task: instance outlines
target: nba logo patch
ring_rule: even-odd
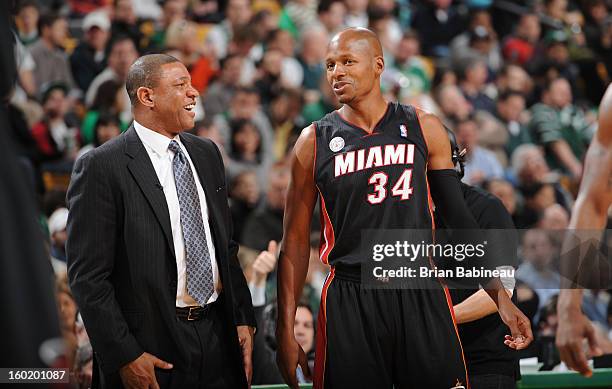
[[[345,145],[345,142],[343,138],[339,137],[335,137],[330,141],[329,146],[331,151],[333,152],[337,152],[341,150]]]
[[[399,127],[400,131],[400,136],[406,138],[407,138],[407,127],[403,124],[402,123]]]

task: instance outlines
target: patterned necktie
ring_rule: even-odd
[[[210,255],[207,243],[204,224],[195,180],[189,162],[176,141],[172,140],[167,148],[175,154],[172,163],[175,181],[180,207],[180,220],[182,228],[185,247],[187,293],[197,301],[200,305],[204,306],[214,291],[213,275]]]

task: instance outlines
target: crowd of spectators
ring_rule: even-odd
[[[532,318],[535,331],[543,336],[554,334],[554,303],[559,287],[560,239],[549,231],[566,229],[583,169],[583,158],[596,126],[597,105],[612,77],[612,0],[522,0],[516,1],[462,0],[18,0],[14,11],[15,53],[19,74],[9,106],[12,139],[32,188],[40,197],[41,226],[48,234],[49,254],[58,277],[58,298],[62,312],[62,329],[73,334],[68,360],[80,369],[87,368],[91,356],[79,326],[78,312],[61,275],[65,270],[66,213],[64,198],[74,160],[127,130],[132,119],[125,83],[128,68],[140,54],[163,51],[180,59],[186,66],[199,93],[194,134],[214,140],[225,160],[235,236],[242,247],[240,257],[261,323],[257,341],[254,383],[274,383],[280,380],[274,366],[275,265],[282,229],[285,194],[289,181],[288,156],[301,129],[340,106],[325,79],[324,63],[326,44],[331,36],[345,27],[367,27],[376,32],[382,41],[386,68],[381,80],[386,99],[419,106],[438,115],[466,150],[465,182],[485,189],[499,197],[522,233],[516,291],[520,307]],[[296,338],[311,356],[319,296],[327,269],[318,260],[318,220],[314,220],[310,267],[303,302],[296,316]],[[612,338],[612,308],[610,290],[590,290],[585,294],[584,309],[604,340]]]

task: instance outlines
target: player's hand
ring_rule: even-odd
[[[282,335],[277,332],[278,345],[277,356],[277,364],[284,380],[290,388],[295,389],[299,388],[296,375],[296,370],[298,365],[302,367],[302,371],[308,380],[311,376],[306,355],[303,349],[297,342],[293,333],[286,335]]]
[[[510,329],[511,335],[505,335],[504,344],[513,349],[517,350],[526,349],[533,340],[533,336],[529,319],[519,310],[509,298],[499,301],[498,309],[501,319],[508,327]]]
[[[587,360],[583,346],[585,338],[587,340],[591,354],[597,356],[602,354],[602,350],[598,346],[593,325],[578,309],[565,311],[559,313],[559,321],[556,336],[556,344],[559,350],[561,360],[567,365],[567,367],[578,372],[584,376],[590,377],[592,372],[588,365]]]
[[[254,328],[246,325],[240,325],[242,326],[237,326],[237,330],[239,342],[241,348],[243,359],[243,363],[247,380],[248,385],[250,389],[251,384],[252,374],[252,362],[253,340]]]
[[[132,389],[147,389],[151,388],[156,389],[160,389],[155,376],[155,368],[168,369],[172,369],[173,365],[145,352],[135,360],[121,367],[119,372],[122,381],[125,388]]]

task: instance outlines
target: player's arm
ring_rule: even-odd
[[[455,317],[458,324],[468,323],[482,318],[491,314],[497,312],[497,306],[491,298],[486,290],[480,289],[465,300],[454,306]],[[509,297],[512,297],[513,293],[513,289],[509,289],[505,285],[505,290]]]
[[[428,148],[428,172],[427,176],[431,191],[431,195],[445,225],[456,231],[465,230],[477,230],[479,227],[464,200],[459,179],[455,171],[451,158],[451,151],[447,133],[441,121],[434,115],[421,110],[416,110]],[[484,288],[493,300],[504,323],[510,328],[512,335],[506,338],[505,343],[510,347],[520,349],[527,347],[533,338],[529,321],[512,302],[508,296],[499,278],[497,277],[485,281]]]
[[[308,268],[310,249],[310,228],[312,215],[316,200],[316,190],[313,173],[315,152],[315,126],[311,125],[303,130],[296,143],[291,158],[291,179],[288,189],[284,217],[284,229],[278,268],[278,314],[276,334],[278,344],[277,361],[282,375],[287,383],[292,387],[297,387],[296,369],[299,362],[304,373],[309,375],[307,359],[304,352],[296,341],[294,335],[294,325],[297,303],[301,296]]]
[[[570,231],[574,231],[576,240],[566,239],[562,251],[566,253],[577,252],[571,247],[578,247],[582,241],[591,238],[600,239],[601,235],[596,233],[605,227],[608,208],[612,202],[612,87],[609,87],[602,100],[599,111],[598,130],[590,146],[586,156],[583,178],[580,190],[570,222]],[[582,289],[570,289],[571,285],[564,285],[560,292],[558,301],[559,323],[556,339],[561,358],[568,367],[588,376],[592,374],[583,351],[582,342],[586,338],[589,342],[592,354],[598,354],[600,350],[597,345],[593,328],[581,311]],[[578,258],[574,258],[563,254],[561,264],[563,275],[575,275],[578,265],[585,253],[580,253]]]

